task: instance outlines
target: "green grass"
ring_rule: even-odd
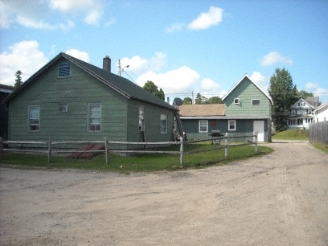
[[[109,164],[105,164],[105,154],[99,155],[90,160],[73,159],[65,157],[55,156],[51,157],[51,163],[48,163],[47,155],[23,154],[4,152],[2,158],[0,166],[5,166],[12,165],[25,168],[33,168],[37,167],[41,168],[58,169],[76,169],[89,170],[110,171],[114,171],[127,173],[132,172],[149,172],[167,170],[171,171],[192,168],[203,168],[210,165],[222,165],[233,161],[240,160],[263,155],[270,153],[274,150],[266,146],[258,146],[258,151],[256,154],[253,146],[233,146],[229,147],[229,154],[228,158],[225,158],[224,153],[224,148],[219,150],[211,150],[218,145],[212,145],[208,142],[203,143],[191,144],[185,145],[185,152],[192,151],[207,150],[207,152],[188,154],[184,155],[184,163],[182,167],[180,164],[180,155],[156,154],[141,154],[126,157],[114,154],[109,154]],[[164,150],[179,150],[178,146],[170,146]]]
[[[278,132],[272,136],[272,139],[275,140],[308,140],[309,138],[309,131],[307,130],[302,130],[299,129],[295,130],[287,130],[279,132]]]
[[[328,154],[328,145],[326,145],[322,143],[317,142],[313,142],[312,145],[312,146],[321,151],[327,154]]]

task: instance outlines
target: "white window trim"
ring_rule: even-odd
[[[208,131],[208,120],[199,120],[199,129],[198,127],[199,133],[207,133]],[[201,122],[204,123],[206,122],[206,131],[202,131],[201,128]]]
[[[101,132],[102,130],[102,107],[101,103],[89,103],[88,106],[88,125],[87,125],[89,133],[90,132]],[[99,106],[100,108],[99,127],[101,128],[98,130],[92,130],[90,129],[91,121],[90,123],[91,116],[91,112],[90,107],[93,106]]]
[[[59,103],[58,106],[58,113],[67,113],[68,111],[68,104],[66,103]]]
[[[144,130],[145,132],[145,107],[141,106],[138,109],[138,127],[139,131],[143,132]]]
[[[161,114],[160,117],[160,133],[163,134],[167,134],[168,117],[166,114]],[[165,131],[162,131],[162,121],[165,121]],[[165,120],[164,118],[165,116]]]
[[[28,107],[28,132],[39,132],[40,130],[40,106],[38,105],[31,105],[29,106]],[[30,110],[33,108],[37,108],[38,110],[38,118],[30,118]],[[38,120],[38,124],[31,124],[30,121],[32,119],[36,119]],[[32,130],[31,127],[33,125],[37,125],[38,127],[38,129],[36,130]]]
[[[236,124],[236,120],[228,120],[228,131],[236,131],[236,127],[237,129]],[[230,122],[234,122],[234,123],[233,126],[234,124],[234,129],[230,129]]]
[[[240,103],[240,99],[238,98],[234,98],[234,104],[239,105]],[[237,102],[236,103],[236,101],[237,101]]]

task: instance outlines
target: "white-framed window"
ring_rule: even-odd
[[[58,78],[63,78],[71,76],[71,64],[69,63],[60,63],[58,66]]]
[[[167,115],[163,114],[161,114],[160,117],[160,133],[167,133]]]
[[[207,133],[208,131],[208,120],[199,120],[199,132],[202,132]]]
[[[144,107],[139,107],[139,131],[145,131],[145,111]]]
[[[89,103],[88,106],[88,130],[98,132],[96,131],[101,131],[101,104],[99,103]]]
[[[252,102],[252,106],[259,106],[260,104],[260,100],[258,99],[253,99]]]
[[[240,104],[240,99],[238,98],[234,98],[234,104]]]
[[[59,113],[63,113],[68,112],[68,104],[64,104],[60,103],[59,105],[58,103],[58,111]]]
[[[231,131],[236,131],[236,120],[228,120],[228,130]]]
[[[40,129],[40,106],[28,106],[28,130],[31,131],[39,131]]]

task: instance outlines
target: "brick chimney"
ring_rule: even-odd
[[[109,72],[110,74],[111,72],[111,60],[107,54],[103,59],[103,69]]]

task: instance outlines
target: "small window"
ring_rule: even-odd
[[[59,63],[58,70],[58,78],[60,78],[69,77],[71,74],[71,64],[69,63],[61,63],[60,65]]]
[[[58,111],[59,113],[63,113],[68,112],[68,105],[66,104],[58,104]]]
[[[254,100],[252,100],[252,105],[255,106],[259,106],[260,104],[260,100],[256,99]]]
[[[234,100],[234,104],[240,104],[240,99],[239,98],[235,98]]]
[[[91,104],[89,104],[89,131],[101,131],[101,104],[95,103]]]
[[[29,123],[28,121],[29,127],[29,131],[39,131],[40,127],[40,107],[38,106],[30,106],[28,107]]]
[[[208,120],[199,120],[199,132],[208,132]]]
[[[167,133],[167,115],[161,114],[160,117],[160,133]]]
[[[145,122],[144,117],[145,119],[144,114],[144,107],[139,107],[139,131],[145,131]]]
[[[228,120],[228,130],[231,131],[236,131],[236,120]]]

